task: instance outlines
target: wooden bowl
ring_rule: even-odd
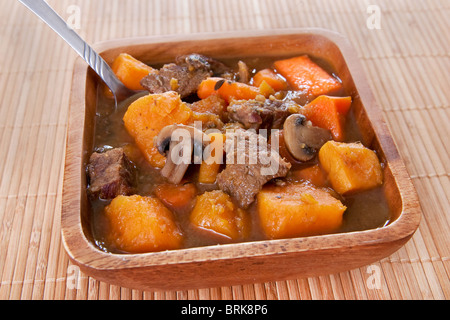
[[[65,166],[61,224],[64,245],[71,260],[85,273],[99,280],[120,286],[144,290],[179,290],[291,279],[339,272],[363,266],[379,260],[395,252],[413,235],[419,224],[421,212],[416,193],[364,75],[356,54],[346,39],[335,33],[319,29],[284,29],[280,30],[152,37],[111,41],[97,45],[95,49],[110,63],[120,52],[126,52],[144,61],[158,63],[172,61],[176,55],[196,52],[218,58],[256,56],[276,56],[309,54],[329,62],[342,80],[346,90],[353,98],[352,108],[357,122],[363,134],[363,143],[377,152],[384,164],[385,192],[392,215],[389,224],[383,227],[364,231],[276,240],[268,240],[193,248],[142,254],[113,254],[100,251],[94,243],[89,220],[89,204],[86,194],[85,167],[92,149],[96,104],[97,77],[80,58],[75,63],[71,96]]]

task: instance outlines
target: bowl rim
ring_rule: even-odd
[[[179,249],[166,251],[132,254],[111,253],[102,251],[86,237],[83,229],[80,212],[75,212],[74,208],[80,208],[77,202],[82,191],[77,189],[77,193],[69,196],[64,190],[79,186],[77,174],[83,174],[74,163],[82,164],[82,160],[80,147],[82,143],[74,141],[75,135],[83,132],[85,114],[76,114],[85,107],[85,88],[79,83],[85,83],[89,68],[79,56],[75,61],[69,110],[69,119],[67,130],[61,221],[61,233],[64,246],[71,260],[77,264],[100,270],[115,270],[177,264],[203,262],[212,260],[235,259],[263,256],[267,256],[298,252],[353,248],[357,246],[376,246],[399,241],[403,242],[410,238],[420,223],[421,210],[416,192],[382,115],[381,110],[377,104],[363,72],[354,73],[356,69],[363,70],[356,52],[346,37],[336,32],[319,28],[290,28],[288,29],[262,30],[199,33],[186,35],[167,35],[116,39],[97,43],[92,46],[99,53],[119,47],[188,41],[202,41],[226,39],[238,39],[284,35],[290,36],[311,34],[324,37],[336,45],[344,58],[368,117],[373,123],[373,130],[379,141],[381,150],[390,149],[386,154],[386,162],[396,180],[401,197],[402,211],[394,221],[380,228],[358,231],[284,239],[262,240]],[[75,157],[77,161],[67,161],[71,157]]]

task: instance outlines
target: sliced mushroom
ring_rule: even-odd
[[[283,127],[285,144],[288,150],[295,159],[301,161],[309,161],[314,157],[317,151],[324,143],[332,138],[331,134],[328,130],[314,126],[302,114],[291,114],[285,121]]]
[[[242,61],[239,61],[238,64],[238,81],[242,83],[248,83],[250,79],[250,72],[248,67],[247,64]]]
[[[180,124],[165,126],[155,138],[154,144],[157,149],[162,155],[166,156],[166,162],[161,171],[161,175],[168,179],[168,181],[175,184],[180,183],[184,175],[188,168],[189,164],[194,163],[201,163],[202,159],[203,150],[209,143],[209,137],[200,130],[194,127]]]

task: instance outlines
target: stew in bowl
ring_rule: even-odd
[[[270,58],[216,59],[196,53],[177,56],[175,60],[161,65],[149,65],[124,52],[118,55],[112,64],[113,72],[131,89],[144,91],[138,98],[116,110],[107,88],[99,90],[94,148],[87,167],[89,185],[87,189],[92,206],[93,234],[100,249],[113,252],[146,252],[236,242],[306,236],[378,228],[389,222],[390,214],[383,190],[382,163],[375,152],[362,144],[360,132],[352,115],[352,98],[344,89],[340,80],[326,63],[308,55]]]

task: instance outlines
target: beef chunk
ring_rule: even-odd
[[[229,67],[223,63],[213,58],[195,53],[193,53],[188,55],[184,55],[176,57],[175,61],[177,65],[187,65],[190,69],[195,68],[195,69],[200,68],[207,68],[211,71],[213,76],[218,77],[225,77],[230,74],[233,74],[233,70]]]
[[[203,114],[206,113],[216,115],[223,121],[227,121],[226,113],[227,109],[226,102],[218,95],[211,95],[205,98],[194,102],[190,104],[188,104],[192,111]]]
[[[263,100],[240,100],[234,101],[229,105],[227,109],[230,119],[242,123],[246,129],[281,129],[286,118],[291,114],[293,110],[297,110],[296,106],[293,102],[289,101],[267,99]]]
[[[262,103],[258,101],[254,100],[241,100],[237,101],[232,101],[230,105],[227,108],[229,118],[242,124],[247,129],[258,129],[261,125],[263,121],[259,111],[258,110],[262,110]]]
[[[271,150],[268,146],[266,138],[256,133],[252,130],[237,129],[234,133],[234,138],[230,138],[227,132],[226,147],[226,168],[217,176],[217,183],[220,189],[232,196],[243,209],[247,208],[254,202],[256,194],[262,189],[263,185],[274,178],[286,176],[291,166],[291,164],[284,160],[275,150]]]
[[[135,175],[135,169],[133,165],[128,159],[122,148],[114,148],[103,153],[95,152],[91,155],[88,166],[88,171],[89,183],[88,192],[91,197],[97,197],[103,199],[111,199],[119,195],[130,195],[134,191]]]
[[[197,68],[191,68],[187,65],[179,65],[172,63],[164,65],[157,73],[151,73],[142,79],[140,83],[147,90],[151,93],[163,93],[169,91],[175,91],[179,93],[182,99],[196,92],[198,87],[201,82],[212,74],[210,70],[206,66]]]
[[[141,80],[141,85],[151,93],[162,93],[168,91],[175,91],[179,93],[182,99],[196,92],[199,85],[203,80],[211,76],[228,76],[233,73],[230,68],[221,62],[209,57],[194,53],[192,54],[179,56],[175,58],[175,63],[170,63],[165,65],[156,72],[149,74]]]

